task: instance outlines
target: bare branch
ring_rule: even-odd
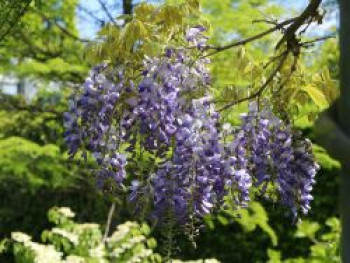
[[[279,23],[272,21],[270,21],[267,23],[275,25],[275,26],[267,30],[256,35],[224,46],[214,47],[207,47],[207,49],[214,49],[214,51],[207,54],[203,57],[207,57],[237,46],[242,46],[261,38],[266,36],[276,31],[280,30],[284,31],[283,36],[279,41],[276,46],[276,50],[279,49],[282,44],[285,43],[288,45],[295,41],[296,36],[296,32],[300,29],[300,27],[306,23],[308,24],[315,20],[319,22],[320,18],[318,11],[318,9],[322,1],[323,0],[311,0],[309,4],[302,13],[298,16],[294,18],[289,19]],[[252,22],[261,22],[264,20],[255,20]],[[283,27],[288,26],[286,29]]]
[[[90,40],[84,39],[79,37],[71,32],[66,28],[61,25],[56,21],[53,18],[53,22],[55,25],[57,27],[66,35],[71,38],[84,43],[90,42]],[[52,19],[51,19],[42,12],[41,12],[37,10],[34,10],[32,11],[40,15],[44,20],[48,22],[52,22]]]
[[[115,26],[119,27],[118,26],[115,21],[115,19],[113,19],[113,17],[109,11],[106,5],[103,1],[104,0],[98,0],[99,3],[105,13],[109,19],[111,23],[112,22]]]
[[[79,9],[90,16],[102,26],[106,25],[105,24],[105,21],[102,19],[98,17],[91,11],[84,7],[80,4],[78,5],[78,9]]]
[[[319,16],[318,9],[322,1],[323,0],[311,0],[309,4],[305,9],[295,20],[286,30],[281,40],[277,43],[276,48],[277,50],[283,43],[287,43],[295,37],[296,33],[301,26],[306,23],[310,23],[313,19],[318,17]]]
[[[223,46],[219,47],[208,47],[208,49],[214,49],[214,51],[207,54],[204,57],[212,56],[213,55],[220,52],[234,47],[246,45],[246,44],[254,41],[261,38],[266,36],[276,31],[283,29],[283,27],[289,24],[294,23],[292,22],[296,19],[294,18],[292,18],[279,23],[273,27],[263,32],[251,37]]]
[[[309,41],[301,42],[300,45],[304,47],[308,47],[314,44],[315,43],[322,41],[328,40],[329,39],[337,37],[334,35],[328,35],[330,36],[326,36],[314,39]]]

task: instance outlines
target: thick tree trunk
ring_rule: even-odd
[[[341,84],[341,95],[339,99],[338,110],[338,122],[341,129],[348,138],[350,137],[350,0],[339,0],[340,8],[340,62]],[[342,258],[344,263],[350,263],[350,157],[346,155],[342,165],[341,183],[340,190],[341,195],[340,198],[340,203],[342,226]]]
[[[123,14],[132,14],[133,10],[133,1],[131,0],[123,0]]]
[[[341,183],[340,190],[341,194],[340,199],[341,219],[342,225],[342,233],[341,246],[342,262],[346,263],[350,263],[350,163],[346,164],[343,164],[342,172],[341,177]]]
[[[326,112],[321,115],[315,126],[315,133],[317,137],[317,142],[327,149],[330,155],[337,159],[341,162],[342,166],[340,185],[340,202],[339,206],[340,210],[342,230],[341,247],[342,262],[346,263],[350,263],[350,0],[338,0],[340,7],[340,71],[341,93],[337,102]]]

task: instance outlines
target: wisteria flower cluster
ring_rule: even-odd
[[[82,88],[81,93],[73,95],[70,100],[69,111],[64,114],[64,121],[66,129],[65,136],[66,143],[69,148],[69,153],[73,158],[79,149],[83,150],[82,155],[86,159],[86,150],[91,152],[100,168],[98,172],[100,185],[107,178],[113,178],[116,182],[121,183],[125,177],[126,156],[118,152],[118,146],[120,143],[120,131],[119,124],[115,122],[114,115],[117,109],[120,96],[125,86],[122,72],[118,72],[118,82],[116,83],[106,77],[104,73],[107,65],[105,64],[92,69]]]
[[[287,125],[266,108],[259,112],[256,103],[251,103],[250,108],[248,113],[242,116],[242,124],[235,137],[235,139],[229,147],[231,153],[235,153],[241,160],[240,162],[247,168],[252,177],[255,187],[260,188],[260,193],[265,194],[269,186],[274,186],[277,190],[281,203],[289,207],[295,217],[299,210],[305,215],[309,211],[312,198],[311,193],[315,180],[315,176],[320,166],[315,162],[311,147],[311,142],[307,139],[302,139],[300,134],[292,129],[290,125]]]
[[[188,30],[185,36],[187,47],[181,48],[168,47],[162,56],[144,59],[143,70],[138,79],[130,81],[122,69],[112,69],[106,64],[94,68],[80,91],[72,96],[70,103],[70,110],[65,115],[66,134],[65,139],[72,157],[81,149],[83,156],[90,151],[98,166],[97,176],[100,187],[104,187],[108,181],[129,191],[131,201],[135,203],[138,210],[146,208],[150,205],[151,211],[149,215],[160,222],[170,214],[180,223],[185,223],[193,217],[199,218],[218,209],[226,207],[228,201],[235,207],[246,207],[253,193],[252,188],[257,189],[260,194],[268,196],[273,192],[277,193],[281,203],[290,208],[295,217],[299,211],[306,214],[310,208],[311,191],[315,181],[314,177],[319,168],[312,154],[310,141],[303,139],[267,108],[258,111],[256,104],[252,103],[247,114],[243,115],[241,126],[233,128],[227,124],[222,124],[209,94],[210,76],[208,68],[209,60],[203,56],[207,39],[203,34],[204,28],[196,27]],[[137,169],[136,153],[152,159],[146,174],[144,170],[127,174],[127,169]]]

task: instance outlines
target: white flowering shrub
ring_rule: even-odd
[[[11,236],[11,240],[2,241],[0,252],[12,249],[13,254],[16,262],[23,263],[106,263],[110,262],[123,263],[150,263],[165,262],[159,254],[155,253],[153,249],[157,246],[156,240],[150,236],[150,229],[147,225],[129,221],[122,224],[118,225],[113,233],[107,237],[103,236],[100,225],[92,223],[78,223],[73,220],[75,215],[70,208],[64,207],[56,207],[49,210],[48,215],[49,221],[56,225],[50,230],[45,230],[42,234],[42,239],[43,243],[34,242],[31,236],[20,232],[13,232]],[[190,262],[196,262],[215,263],[220,262],[215,259],[204,259]],[[170,260],[178,263],[185,262],[180,260]]]
[[[156,247],[156,242],[154,238],[149,237],[150,229],[147,225],[129,221],[117,226],[116,230],[108,237],[104,239],[100,225],[91,223],[78,223],[73,220],[75,215],[69,208],[63,207],[61,208],[52,208],[48,214],[49,221],[57,225],[50,230],[45,230],[42,234],[42,238],[43,244],[33,241],[31,237],[23,233],[19,232],[12,233],[11,240],[14,255],[16,262],[35,263],[50,263],[65,262],[73,263],[94,262],[98,263],[111,262],[161,262],[161,257],[152,250]]]

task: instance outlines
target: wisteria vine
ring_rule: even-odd
[[[206,214],[226,207],[228,202],[235,207],[247,207],[252,196],[258,194],[269,198],[274,197],[290,209],[296,218],[301,211],[304,215],[310,210],[311,192],[319,167],[313,157],[310,141],[303,138],[274,114],[270,108],[264,107],[259,111],[256,103],[250,103],[248,114],[242,114],[240,127],[234,127],[220,122],[220,115],[216,110],[209,93],[210,82],[209,61],[204,55],[207,38],[203,35],[204,27],[195,27],[188,30],[185,36],[186,47],[181,48],[167,47],[162,57],[145,57],[142,73],[135,81],[128,79],[122,66],[118,68],[111,68],[107,63],[94,68],[80,90],[71,96],[69,112],[64,115],[66,129],[65,138],[71,158],[80,152],[85,159],[90,151],[97,165],[96,173],[99,187],[103,188],[110,182],[127,191],[137,210],[150,208],[148,215],[160,222],[171,214],[178,223],[186,223],[193,218],[200,219]],[[136,153],[143,154],[152,160],[146,172],[142,171],[137,177],[134,172],[127,173],[128,169],[137,169],[137,161]]]

